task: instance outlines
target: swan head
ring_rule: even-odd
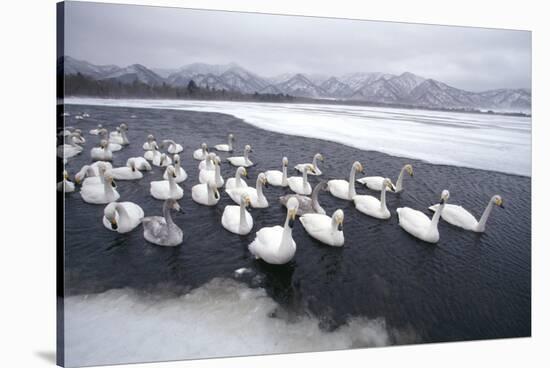
[[[318,185],[319,185],[321,190],[326,191],[330,190],[329,189],[328,186],[328,182],[325,180],[321,180],[323,181],[320,181]]]
[[[82,129],[75,129],[74,132],[76,134],[79,136],[81,136],[82,131],[80,130]]]
[[[166,200],[167,207],[176,211],[181,211],[181,208],[179,204],[175,199],[171,198],[170,198]]]
[[[175,169],[172,165],[169,165],[166,170],[168,175],[173,177],[174,178],[178,177],[177,176]]]
[[[100,147],[102,148],[106,148],[108,144],[106,140],[104,139],[103,138],[100,142]]]
[[[311,164],[307,164],[305,167],[306,170],[304,170],[308,173],[315,173],[315,167]]]
[[[317,160],[324,162],[324,158],[322,154],[321,153],[317,153],[314,155],[314,159]]]
[[[282,161],[283,167],[288,167],[289,162],[288,161],[287,157],[286,156],[282,158]]]
[[[241,175],[239,176],[243,176],[247,178],[248,178],[248,173],[246,169],[247,168],[245,168],[241,166],[237,170],[237,174]]]
[[[150,134],[147,136],[147,140],[149,143],[155,140],[155,139],[154,135]]]
[[[98,124],[97,127],[97,129],[102,129],[103,127],[103,125],[102,124]]]
[[[250,206],[251,205],[251,201],[250,197],[246,194],[242,194],[241,197],[240,203],[246,207]]]
[[[359,172],[364,174],[365,172],[363,165],[360,162],[356,161],[353,163],[353,167],[357,173],[358,172]]]
[[[101,136],[105,136],[109,133],[108,132],[105,128],[102,128],[98,130],[98,134]]]
[[[120,127],[116,127],[115,129],[119,134],[121,132],[121,128]]]
[[[503,200],[500,195],[496,195],[492,197],[492,202],[496,205],[504,209]]]
[[[133,173],[134,172],[136,171],[135,161],[134,158],[130,158],[127,163],[131,169]]]
[[[104,174],[104,178],[106,183],[110,184],[113,188],[115,188],[117,187],[113,177],[111,173],[108,171],[107,170]]]
[[[342,231],[343,230],[344,214],[343,210],[339,209],[338,209],[333,213],[332,218],[332,220],[337,224],[338,230],[338,231]]]
[[[104,210],[104,214],[105,218],[109,221],[113,230],[117,230],[118,226],[118,224],[116,220],[116,202],[111,202],[110,204],[106,206]]]
[[[220,166],[221,164],[221,158],[219,156],[215,155],[214,159],[212,160],[214,165],[216,165]]]
[[[447,203],[446,202],[450,196],[450,194],[448,190],[443,190],[441,194],[441,198],[440,203],[441,205],[445,203]]]
[[[252,152],[252,150],[251,146],[247,144],[244,149],[245,152]]]
[[[412,165],[408,164],[407,163],[404,167],[404,168],[408,174],[412,177],[414,176],[413,169]]]
[[[228,136],[228,139],[232,141],[236,140],[235,139],[233,134],[231,132]]]
[[[162,166],[164,162],[165,162],[167,157],[165,153],[162,153],[160,159],[160,166]]]
[[[267,178],[265,174],[266,173],[260,173],[258,176],[258,177],[257,181],[267,188],[268,188],[268,183]]]
[[[386,177],[383,181],[383,185],[388,189],[393,192],[396,192],[396,188],[394,184],[392,183],[391,179],[387,178]]]
[[[180,162],[180,158],[179,154],[174,154],[173,159],[174,164],[179,164]]]
[[[204,151],[208,151],[208,147],[206,143],[202,143],[201,145],[201,149]]]
[[[68,180],[69,178],[69,176],[66,170],[64,170],[63,173],[63,178],[64,180]]]
[[[128,130],[128,127],[126,123],[121,123],[120,125],[120,129],[126,131]]]
[[[286,205],[287,207],[287,215],[289,219],[289,225],[291,228],[293,227],[297,211],[299,207],[299,202],[295,197],[291,197],[288,201]]]
[[[83,179],[88,175],[88,171],[91,167],[88,165],[84,165],[79,172],[75,174],[75,182],[78,184],[80,184]]]

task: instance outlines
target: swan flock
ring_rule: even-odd
[[[297,245],[292,235],[296,218],[309,236],[322,244],[334,247],[344,247],[344,210],[339,208],[328,214],[320,203],[319,196],[325,191],[341,200],[343,209],[352,204],[359,213],[380,220],[388,220],[393,214],[386,201],[387,193],[403,193],[405,174],[413,178],[413,167],[409,164],[404,165],[398,174],[396,183],[386,176],[367,176],[356,179],[358,173],[366,173],[362,162],[354,161],[351,165],[348,178],[317,179],[314,189],[307,176],[320,177],[328,174],[320,169],[326,158],[320,153],[316,153],[311,162],[293,166],[298,175],[290,176],[288,156],[273,162],[275,167],[260,173],[253,179],[254,186],[249,186],[247,168],[254,166],[252,146],[248,144],[240,147],[235,145],[235,137],[231,132],[227,136],[227,144],[218,144],[211,146],[219,153],[237,153],[224,159],[209,150],[207,143],[203,143],[193,151],[186,154],[182,144],[168,138],[163,139],[159,146],[154,135],[150,133],[142,145],[144,156],[129,157],[123,167],[113,167],[113,157],[130,144],[128,123],[123,123],[110,132],[101,124],[89,131],[89,141],[100,139],[90,151],[91,163],[83,166],[74,176],[73,182],[65,169],[56,189],[63,193],[78,192],[85,203],[104,206],[102,222],[107,230],[125,234],[142,226],[144,239],[150,243],[161,246],[178,246],[184,242],[184,232],[172,217],[172,212],[181,210],[178,200],[184,196],[183,184],[189,178],[181,162],[184,155],[199,161],[198,169],[198,182],[190,187],[192,200],[200,205],[217,207],[223,192],[236,204],[224,206],[219,223],[229,233],[245,237],[254,230],[254,213],[270,206],[264,191],[274,187],[287,192],[279,197],[279,204],[286,208],[286,216],[272,219],[272,224],[258,229],[248,248],[251,256],[271,264],[285,264],[292,260],[297,250]],[[433,212],[431,218],[424,212],[405,206],[395,209],[400,227],[415,238],[430,243],[437,243],[440,239],[438,228],[440,219],[461,229],[483,233],[493,207],[503,207],[503,199],[498,195],[492,196],[479,220],[460,205],[448,204],[450,193],[446,189],[441,192],[438,203],[425,208]],[[138,204],[126,201],[119,202],[118,181],[144,180],[143,172],[153,170],[151,165],[163,168],[161,176],[151,181],[149,194],[155,199],[163,201],[162,215],[147,216]],[[87,141],[80,130],[66,127],[60,135],[64,141],[56,150],[64,163],[83,152]],[[235,167],[234,176],[224,179],[220,168],[225,162]],[[362,184],[366,189],[380,193],[376,195],[357,194],[356,183]]]

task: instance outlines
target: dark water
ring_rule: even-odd
[[[100,123],[110,130],[122,122],[129,123],[129,146],[114,154],[114,167],[125,165],[127,157],[143,155],[142,145],[148,133],[153,133],[159,142],[168,137],[183,145],[182,164],[190,177],[181,185],[186,193],[180,204],[185,213],[174,213],[174,221],[184,230],[184,242],[180,247],[168,248],[151,245],[144,240],[141,227],[128,234],[120,235],[104,228],[101,221],[104,206],[85,204],[77,192],[66,196],[66,233],[65,258],[67,295],[102,292],[114,288],[130,287],[140,290],[154,289],[161,285],[179,292],[200,286],[215,277],[234,277],[234,270],[243,267],[251,268],[255,276],[242,278],[252,286],[260,286],[289,312],[315,314],[327,330],[337,327],[353,316],[384,317],[390,328],[411,332],[416,342],[429,342],[527,336],[531,334],[531,178],[472,169],[430,164],[352,148],[326,141],[284,135],[257,129],[229,115],[199,112],[69,105],[66,110],[72,114],[65,124],[81,128],[87,140],[84,153],[70,160],[67,166],[72,178],[81,166],[90,162],[90,150],[98,139],[87,132]],[[388,194],[388,206],[393,214],[388,222],[367,217],[354,209],[353,203],[337,199],[326,193],[320,194],[320,201],[329,214],[339,207],[345,211],[345,245],[342,249],[325,246],[310,238],[298,222],[292,233],[298,247],[294,260],[286,266],[271,266],[253,259],[246,248],[262,226],[282,225],[286,211],[278,205],[277,198],[290,190],[271,186],[264,191],[270,203],[269,209],[251,209],[255,224],[251,235],[240,237],[224,230],[220,221],[224,206],[233,203],[225,193],[216,208],[201,206],[191,200],[190,187],[198,182],[198,161],[192,159],[192,152],[204,141],[211,145],[225,142],[228,131],[235,134],[238,148],[250,143],[254,150],[251,159],[257,164],[249,170],[249,185],[254,185],[257,173],[269,169],[280,169],[281,156],[286,155],[292,168],[296,163],[309,162],[316,151],[324,153],[323,178],[348,178],[351,163],[356,160],[363,163],[369,175],[386,174],[394,180],[405,162],[414,165],[415,177],[405,177],[405,192],[399,195]],[[477,234],[459,229],[442,221],[439,225],[441,240],[434,246],[415,239],[399,228],[395,209],[403,205],[428,212],[427,207],[437,201],[442,189],[450,189],[452,203],[459,203],[479,217],[491,196],[498,193],[504,198],[506,209],[494,208],[485,234]],[[121,201],[131,201],[140,205],[148,216],[161,214],[163,202],[153,199],[149,193],[149,181],[158,180],[164,169],[155,167],[139,181],[117,181]],[[234,175],[234,168],[224,162],[221,174],[226,178]],[[84,110],[92,116],[85,120],[76,120],[71,116]],[[370,191],[357,186],[359,195]],[[393,343],[406,342],[395,337]],[[313,185],[320,179],[310,178]]]

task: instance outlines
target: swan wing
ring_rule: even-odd
[[[356,180],[358,182],[367,186],[368,188],[372,190],[381,191],[383,186],[383,182],[384,178],[380,176],[372,176],[368,177],[364,177]]]
[[[283,174],[281,171],[275,170],[269,170],[265,172],[265,173],[268,183],[275,186],[282,186]]]
[[[349,185],[348,181],[341,179],[332,179],[334,180],[329,180],[327,183],[329,190],[330,193],[334,196],[343,199],[348,199]]]
[[[299,218],[300,221],[304,227],[308,232],[315,233],[323,232],[331,230],[331,218],[325,215],[319,214],[305,214]]]
[[[467,230],[473,230],[477,229],[478,222],[474,216],[468,211],[461,206],[457,205],[450,204],[446,204],[442,210],[441,217],[447,222],[455,226],[463,228]],[[430,207],[429,210],[436,211],[439,207],[439,203]]]

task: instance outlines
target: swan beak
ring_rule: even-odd
[[[443,205],[445,203],[445,199],[443,198],[441,198],[440,203],[440,205]]]
[[[111,186],[114,188],[118,187],[116,186],[116,182],[113,180],[111,180]]]
[[[262,182],[262,183],[267,189],[269,186],[269,185],[267,181],[267,179],[263,179]]]
[[[505,208],[503,204],[503,200],[502,199],[498,199],[500,200],[497,200],[496,205],[504,209]]]
[[[134,166],[131,167],[133,173],[134,171],[135,173],[135,169],[136,170]]]
[[[184,212],[181,208],[179,204],[176,202],[175,201],[173,208],[174,210],[179,212],[184,213]]]
[[[343,231],[343,224],[341,221],[338,225],[338,231]]]
[[[111,227],[113,230],[117,230],[118,226],[116,220],[112,220],[111,223]]]
[[[219,199],[220,198],[220,194],[218,190],[216,189],[214,193],[215,199]]]
[[[80,179],[76,179],[75,177],[75,180],[76,184],[80,185],[81,184],[81,180]]]
[[[247,179],[248,177],[249,179],[248,172],[245,168],[244,175]]]
[[[393,183],[389,183],[388,188],[389,186],[390,191],[395,192],[396,192],[396,188]]]
[[[172,171],[172,176],[173,178],[177,178],[177,176],[175,172],[176,171]]]

